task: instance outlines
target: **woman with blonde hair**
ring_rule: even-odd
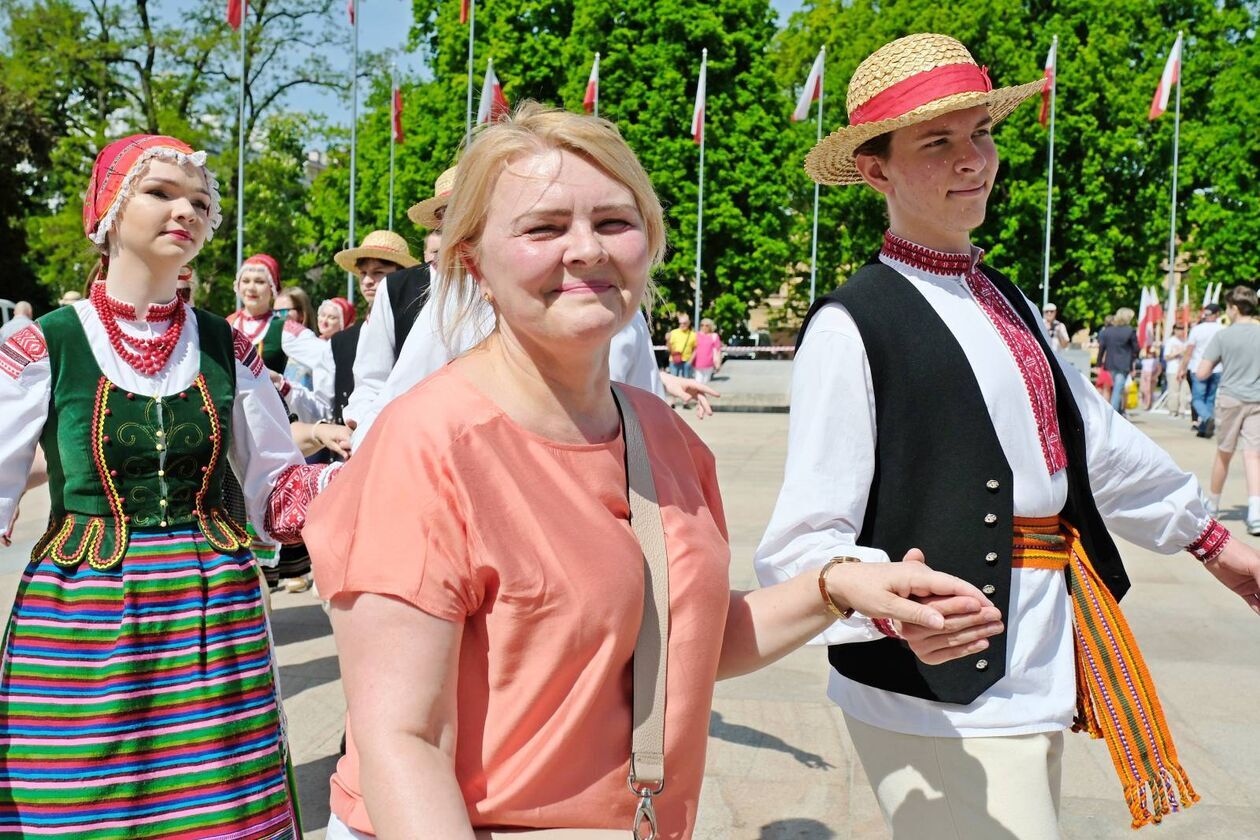
[[[1111,403],[1114,410],[1123,416],[1125,412],[1128,382],[1131,378],[1140,353],[1136,331],[1130,326],[1135,314],[1131,308],[1121,307],[1116,312],[1110,324],[1099,335],[1098,368],[1108,373],[1112,382]]]
[[[585,829],[573,837],[626,836],[650,817],[661,838],[688,838],[694,830],[714,680],[757,670],[851,613],[940,626],[938,609],[902,597],[940,595],[987,606],[979,590],[918,563],[837,562],[756,592],[732,592],[728,580],[729,549],[713,456],[684,421],[650,393],[609,382],[609,342],[652,294],[650,276],[666,249],[663,213],[646,173],[613,125],[606,121],[525,104],[514,117],[483,130],[462,160],[445,219],[437,294],[446,338],[454,343],[480,299],[493,306],[494,322],[482,341],[389,405],[325,499],[316,502],[307,531],[320,592],[330,598],[349,716],[347,750],[333,778],[329,838],[425,836],[469,840],[495,829]],[[639,636],[645,613],[668,624],[652,643],[663,668],[663,694],[640,707]],[[662,778],[630,758],[632,724],[663,713]],[[643,561],[665,556],[668,595],[657,603],[661,579]],[[649,509],[639,505],[643,463],[650,465]],[[654,531],[663,551],[637,537]]]

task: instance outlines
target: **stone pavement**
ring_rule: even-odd
[[[1141,834],[1172,840],[1209,837],[1228,840],[1259,837],[1260,806],[1260,670],[1256,642],[1260,621],[1187,555],[1161,557],[1122,543],[1134,587],[1124,604],[1157,682],[1182,759],[1203,799],[1193,809]],[[716,688],[697,838],[720,840],[836,840],[889,837],[861,768],[855,761],[840,713],[825,699],[826,651],[805,648],[759,673],[721,683]],[[327,815],[327,780],[335,765],[344,709],[335,652],[325,615],[312,594],[278,593],[274,599],[274,628],[308,839],[322,837]],[[751,556],[774,504],[781,478],[788,418],[783,414],[725,413],[694,424],[717,455],[732,544],[731,582],[736,587],[752,587]],[[1076,734],[1067,737],[1061,830],[1066,838],[1129,838],[1128,814],[1104,744]],[[1136,420],[1185,467],[1205,476],[1213,448],[1167,417],[1149,415]],[[47,512],[47,493],[35,492],[25,501],[18,548],[0,552],[0,603],[9,604],[24,558]],[[1239,463],[1226,490],[1226,522],[1241,533],[1244,493]]]

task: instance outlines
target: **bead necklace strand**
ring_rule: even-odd
[[[143,375],[152,376],[164,368],[178,343],[186,317],[186,309],[177,299],[172,313],[170,305],[158,307],[159,313],[164,313],[171,319],[171,324],[162,334],[152,338],[136,338],[125,334],[118,322],[119,318],[135,318],[135,309],[130,305],[110,298],[102,281],[92,284],[90,299],[105,330],[113,349],[128,365]],[[145,320],[164,320],[163,314],[156,315],[151,306]]]

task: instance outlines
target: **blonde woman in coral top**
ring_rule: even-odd
[[[530,105],[480,134],[462,161],[445,223],[439,297],[446,335],[456,336],[479,297],[493,305],[497,325],[483,341],[391,404],[335,484],[314,504],[304,536],[312,551],[319,591],[330,597],[349,715],[347,752],[333,776],[329,838],[414,837],[471,840],[479,828],[600,828],[629,832],[637,801],[627,788],[631,721],[630,667],[643,608],[642,552],[629,523],[622,430],[608,375],[609,342],[642,305],[666,243],[662,211],[646,173],[610,122]],[[988,604],[978,589],[918,563],[842,563],[825,576],[825,603],[816,571],[757,592],[731,592],[727,533],[712,453],[662,400],[624,386],[642,425],[665,530],[670,602],[664,727],[667,783],[654,802],[662,838],[689,838],[695,827],[714,681],[758,669],[807,641],[837,620],[831,611],[853,607],[865,615],[942,627],[941,612],[901,596],[944,596]]]

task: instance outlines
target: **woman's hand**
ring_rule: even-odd
[[[833,568],[827,578],[829,593],[837,603],[850,606],[867,617],[892,620],[897,631],[920,660],[927,664],[938,664],[988,648],[987,637],[1002,632],[1001,613],[975,586],[949,574],[932,570],[926,565],[922,551],[911,549],[900,563],[848,563]]]
[[[698,418],[702,419],[714,413],[707,397],[719,398],[721,394],[711,387],[695,380],[680,377],[661,371],[659,375],[663,386],[667,394],[688,404],[693,401],[697,402],[696,413]]]
[[[317,444],[319,449],[327,449],[336,456],[347,460],[351,454],[351,427],[330,423],[316,423],[311,430],[311,436],[313,443]]]

